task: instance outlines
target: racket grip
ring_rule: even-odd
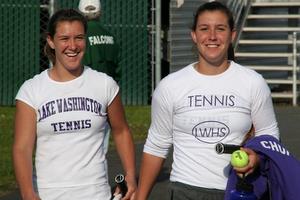
[[[231,154],[235,151],[240,149],[241,147],[240,145],[236,145],[228,144],[218,143],[216,146],[216,152],[219,154]]]
[[[127,187],[124,175],[123,174],[119,174],[115,176],[115,182],[120,189],[121,191],[122,197],[124,197],[126,195],[128,187],[127,189]]]
[[[122,195],[120,194],[116,194],[118,195],[113,196],[112,200],[121,200],[122,199]]]

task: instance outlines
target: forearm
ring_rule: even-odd
[[[13,157],[14,169],[16,178],[20,191],[23,200],[35,199],[36,194],[35,194],[32,181],[32,160],[31,155],[24,153],[24,150],[22,150],[14,146],[13,151]]]
[[[161,169],[164,162],[164,158],[157,157],[147,153],[143,153],[142,162],[140,171],[138,188],[136,196],[136,200],[146,200],[148,197],[150,193],[158,175]]]
[[[119,155],[121,159],[123,168],[125,172],[125,178],[127,185],[128,190],[124,198],[125,199],[131,199],[134,197],[137,186],[136,182],[135,159],[135,153],[133,139],[126,121],[124,111],[119,94],[118,94],[108,108],[108,118],[110,123],[115,144]]]
[[[113,134],[116,145],[117,150],[121,160],[123,168],[125,172],[125,179],[127,187],[127,192],[124,198],[125,199],[129,199],[134,197],[134,194],[137,188],[136,178],[135,163],[135,156],[134,145],[133,140],[128,128],[126,128],[122,130],[124,131],[117,132],[117,134]]]
[[[16,109],[15,120],[14,133],[13,156],[14,169],[17,182],[19,186],[21,195],[23,200],[36,200],[40,198],[35,194],[32,181],[32,160],[33,150],[35,145],[36,135],[36,117],[35,110],[31,107],[25,103],[17,100],[16,105]]]
[[[113,134],[115,144],[122,163],[123,168],[126,174],[126,175],[133,176],[135,177],[136,173],[135,168],[135,150],[133,140],[129,130],[124,130],[120,133]]]

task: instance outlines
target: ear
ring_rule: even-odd
[[[193,31],[191,31],[191,37],[194,43],[197,43],[196,33]]]
[[[46,39],[49,46],[53,49],[55,49],[55,46],[52,38],[50,38],[52,37],[48,35]]]
[[[231,33],[231,41],[233,44],[236,38],[237,34],[237,33],[236,29],[233,29]]]

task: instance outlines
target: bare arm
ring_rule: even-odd
[[[35,193],[33,188],[32,177],[32,159],[33,151],[35,143],[36,135],[36,115],[34,110],[28,105],[20,101],[16,101],[16,109],[14,131],[13,156],[14,169],[17,181],[19,185],[21,195],[23,200],[36,200],[40,199]]]
[[[125,179],[127,183],[128,191],[124,199],[133,199],[134,197],[135,191],[137,187],[136,183],[135,160],[135,150],[132,136],[131,134],[125,118],[124,110],[119,93],[108,107],[108,115],[114,141],[122,163],[124,170],[126,174]]]
[[[147,153],[143,153],[142,161],[141,166],[139,180],[138,188],[136,196],[136,200],[146,200],[148,197],[150,193],[158,175],[162,167],[165,160],[164,158],[158,157]]]

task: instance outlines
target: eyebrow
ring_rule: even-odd
[[[213,27],[220,28],[224,28],[225,29],[230,27],[228,25],[218,24],[220,25],[216,25]],[[211,25],[203,24],[201,25],[199,25],[196,27],[201,29],[202,28],[207,28]]]
[[[224,24],[216,24],[216,26],[223,26],[228,27],[230,25]],[[203,24],[205,23],[197,25],[198,26],[210,26],[210,24]]]
[[[67,37],[71,37],[68,35],[61,34],[63,35],[57,35],[58,38]],[[79,37],[77,36],[84,37],[85,37],[85,34],[79,34],[77,35],[73,36],[75,37]]]

